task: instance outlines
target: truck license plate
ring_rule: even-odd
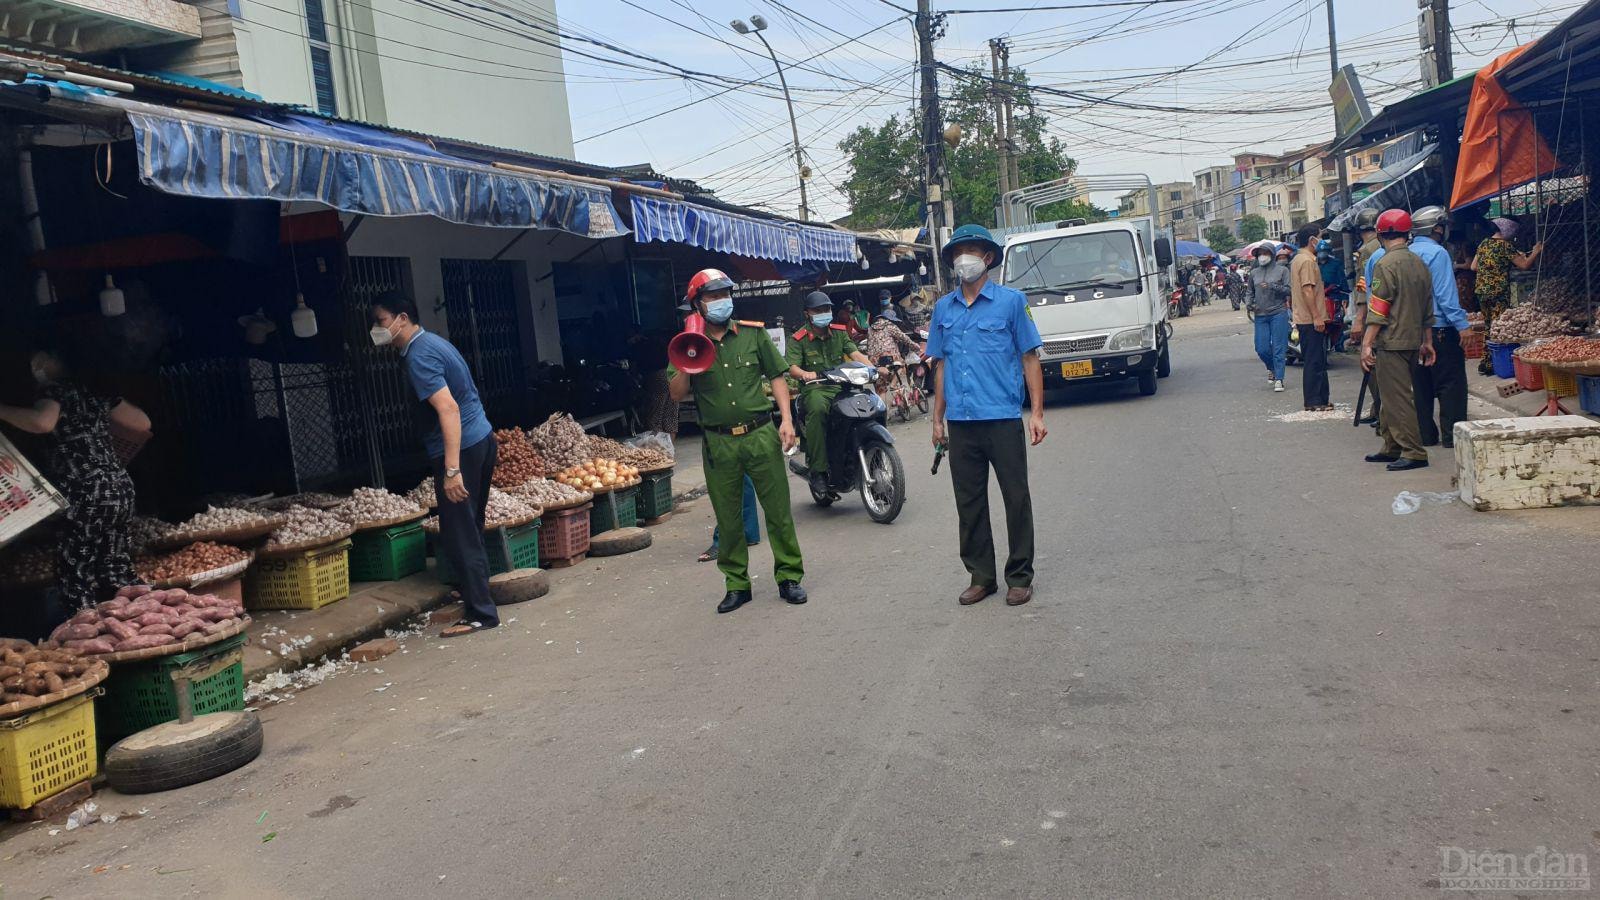
[[[1066,362],[1061,364],[1063,378],[1072,378],[1091,377],[1095,374],[1093,362],[1086,360],[1084,361]]]

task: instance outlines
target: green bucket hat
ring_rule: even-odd
[[[1003,248],[996,242],[988,229],[976,224],[968,224],[957,228],[941,250],[941,257],[946,266],[952,265],[953,251],[956,246],[968,243],[978,243],[986,245],[987,249],[993,253],[994,259],[990,267],[991,270],[1001,264]]]

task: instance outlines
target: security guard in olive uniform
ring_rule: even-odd
[[[806,453],[807,467],[814,492],[828,493],[827,474],[829,467],[826,441],[828,412],[841,387],[818,380],[821,373],[850,361],[870,364],[850,338],[846,324],[833,324],[832,299],[820,290],[809,294],[805,301],[807,324],[793,334],[786,351],[789,374],[802,382],[801,405],[804,415],[802,445]]]
[[[720,531],[718,564],[725,577],[726,594],[716,611],[730,613],[752,599],[742,509],[743,481],[749,475],[765,515],[780,597],[793,605],[807,602],[807,595],[800,583],[805,572],[790,505],[790,496],[783,454],[796,443],[784,362],[761,322],[733,322],[732,280],[718,269],[705,269],[695,275],[688,285],[687,300],[705,320],[705,335],[715,344],[715,358],[708,371],[692,375],[669,366],[670,396],[680,402],[693,395],[704,437],[702,452],[707,489]],[[773,397],[768,399],[762,387],[769,380]],[[773,427],[775,399],[779,425]]]
[[[1376,228],[1384,253],[1376,260],[1368,286],[1369,300],[1361,354],[1362,368],[1373,374],[1383,400],[1378,429],[1384,443],[1381,451],[1364,457],[1368,462],[1386,463],[1388,471],[1401,471],[1429,466],[1413,401],[1412,370],[1414,360],[1427,368],[1437,360],[1433,342],[1433,280],[1425,263],[1407,247],[1412,221],[1404,210],[1390,209],[1377,218]]]

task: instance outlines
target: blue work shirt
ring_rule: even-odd
[[[1337,256],[1333,256],[1325,262],[1319,262],[1319,270],[1325,286],[1347,290],[1348,286],[1342,259]]]
[[[408,374],[419,401],[425,403],[442,388],[448,387],[459,409],[461,424],[461,448],[471,447],[492,436],[492,427],[486,416],[469,369],[459,351],[447,340],[424,330],[420,330],[402,350]],[[424,441],[427,452],[431,458],[443,458],[444,444],[441,430],[435,415],[430,426],[425,430]]]
[[[1427,266],[1432,279],[1433,311],[1437,328],[1449,327],[1461,332],[1467,331],[1470,326],[1466,313],[1461,307],[1455,279],[1453,262],[1447,249],[1428,236],[1417,236],[1411,239],[1410,248]]]
[[[1040,348],[1042,339],[1029,313],[1025,296],[1017,290],[987,282],[969,307],[959,288],[937,301],[931,320],[927,356],[942,361],[947,420],[956,421],[1002,420],[1020,417],[1024,401],[1023,356]]]
[[[1386,254],[1386,249],[1380,246],[1365,263],[1363,275],[1370,292],[1370,287],[1376,262]]]

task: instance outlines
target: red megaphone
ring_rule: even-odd
[[[699,313],[691,313],[685,318],[684,331],[671,340],[668,347],[669,362],[679,371],[691,374],[700,374],[710,370],[715,358],[715,343],[704,334],[704,318]]]

